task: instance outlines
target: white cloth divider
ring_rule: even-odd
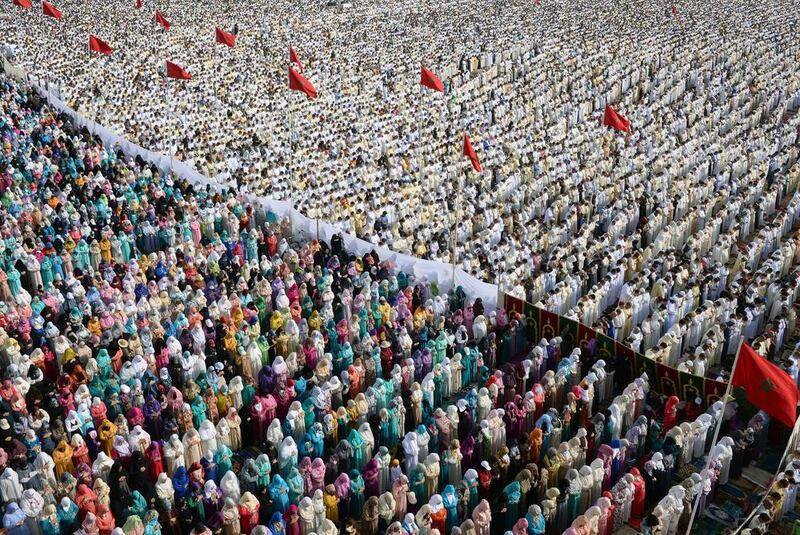
[[[483,281],[459,268],[455,270],[455,283],[463,288],[467,295],[481,297],[485,306],[488,311],[494,310],[497,305],[497,296],[499,289],[497,285]]]
[[[309,218],[293,208],[290,202],[270,199],[252,194],[244,196],[246,201],[260,205],[280,218],[291,218],[293,237],[303,240],[316,239],[319,231],[319,238],[328,242],[336,232],[342,235],[345,250],[360,256],[375,249],[382,261],[393,262],[398,269],[414,276],[418,281],[427,281],[437,285],[441,292],[450,291],[455,286],[461,286],[468,297],[474,299],[481,298],[487,313],[497,308],[498,286],[484,282],[460,269],[454,269],[452,264],[421,259],[396,252],[384,247],[379,247],[361,239],[341,232],[330,223]],[[128,140],[105,127],[79,114],[65,103],[53,90],[49,90],[3,57],[3,68],[8,76],[29,84],[57,110],[70,116],[78,127],[84,127],[97,136],[109,147],[118,146],[124,153],[141,159],[154,165],[163,172],[169,171],[193,184],[208,185],[218,190],[236,186],[231,182],[223,183],[203,175],[183,162],[162,154],[148,150]]]

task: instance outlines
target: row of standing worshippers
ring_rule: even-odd
[[[664,287],[674,283],[684,286],[690,273],[702,290],[704,300],[722,291],[742,265],[752,270],[759,259],[763,247],[774,248],[775,233],[786,235],[796,217],[796,207],[781,208],[782,197],[796,189],[800,168],[791,166],[797,154],[787,145],[780,155],[791,169],[761,197],[760,178],[766,173],[768,162],[764,159],[750,178],[748,187],[735,183],[735,187],[713,190],[707,185],[698,186],[704,193],[695,199],[693,210],[688,213],[676,211],[673,218],[670,205],[658,207],[654,214],[652,206],[643,211],[640,223],[659,232],[660,243],[654,244],[627,238],[625,243],[616,242],[609,255],[602,255],[603,263],[595,261],[598,270],[584,266],[586,254],[582,248],[567,257],[567,265],[582,270],[577,275],[561,276],[557,285],[553,277],[546,286],[547,296],[530,297],[531,302],[538,302],[549,310],[566,315],[593,326],[618,296],[622,305],[603,319],[611,323],[612,318],[619,320],[623,312],[627,319],[609,327],[617,332],[630,333],[630,315],[636,316],[636,324],[642,323],[642,314],[647,315],[649,298],[659,300],[662,308],[668,303],[664,299]],[[648,271],[651,264],[665,264],[670,266],[669,272],[650,282],[656,284],[628,293],[624,301],[620,295],[621,283],[616,285],[614,273],[633,271],[633,275]],[[744,253],[735,248],[736,241],[754,241]],[[683,254],[684,247],[690,263],[675,262],[676,253]],[[758,213],[758,225],[742,221],[750,221],[751,212]],[[702,256],[704,263],[690,261]],[[712,217],[706,218],[710,202]],[[617,295],[608,297],[609,290]],[[581,277],[586,271],[592,274]]]
[[[642,265],[624,260],[619,262],[620,269],[614,270],[624,276],[625,283],[611,286],[611,300],[619,299],[617,306],[608,320],[602,319],[603,331],[620,339],[630,337],[631,346],[638,350],[646,351],[668,341],[669,356],[663,355],[664,361],[675,367],[682,348],[694,351],[695,347],[703,346],[699,353],[709,348],[702,336],[708,337],[711,324],[702,314],[708,306],[723,325],[734,319],[740,326],[722,341],[722,332],[713,333],[713,348],[707,359],[709,367],[718,364],[722,347],[726,355],[732,354],[737,346],[735,339],[738,333],[752,338],[760,329],[759,321],[747,321],[745,325],[741,325],[744,314],[734,316],[729,302],[734,302],[750,285],[736,284],[740,273],[748,275],[759,267],[757,262],[752,268],[732,259],[726,268],[727,257],[714,248],[714,259],[703,268],[715,277],[708,286],[702,273],[690,275],[686,267],[676,266],[675,250],[668,249],[649,259]],[[777,212],[774,223],[752,238],[760,244],[753,248],[768,259],[760,270],[785,277],[790,267],[796,264],[796,233],[786,242],[777,241],[774,235],[785,236],[790,233],[797,218],[797,206],[800,201],[795,196],[785,211]],[[766,297],[762,321],[766,318],[773,319],[783,308],[793,302],[786,292],[777,292],[771,288]],[[686,339],[676,346],[666,335],[672,332],[676,323],[680,323],[679,336],[686,335]],[[593,325],[594,320],[571,311],[566,314],[574,318],[581,318]],[[721,290],[727,290],[723,300],[719,302]],[[606,291],[595,291],[594,294],[605,295]],[[713,306],[721,307],[717,313]],[[736,240],[728,240],[729,246]]]
[[[632,345],[645,350],[647,356],[680,368],[687,365],[700,375],[704,375],[706,370],[730,359],[735,352],[740,339],[751,340],[767,326],[774,327],[778,334],[778,347],[782,346],[782,341],[793,337],[794,325],[790,319],[797,316],[793,306],[798,296],[797,276],[799,260],[797,250],[798,233],[794,232],[787,241],[777,242],[779,246],[770,252],[770,247],[766,247],[763,265],[752,271],[746,268],[732,280],[730,290],[712,300],[704,298],[697,292],[679,291],[670,297],[667,307],[668,315],[660,317],[661,327],[648,325],[648,329],[633,333]],[[653,333],[665,332],[664,336],[654,342]],[[696,302],[703,302],[699,307],[693,308]],[[790,228],[794,218],[788,218]],[[643,337],[649,333],[649,342]],[[791,204],[798,204],[796,198]]]
[[[752,296],[762,280],[772,284],[778,272],[784,279],[790,267],[796,263],[796,232],[788,242],[779,240],[791,233],[797,219],[800,200],[795,195],[784,209],[779,210],[788,180],[792,181],[790,192],[796,187],[798,169],[793,169],[791,178],[784,177],[769,189],[769,200],[760,205],[762,226],[747,231],[749,245],[746,254],[735,247],[741,231],[740,226],[721,199],[715,200],[718,207],[711,222],[691,223],[701,231],[701,236],[693,237],[686,231],[684,237],[692,247],[690,259],[705,254],[705,262],[681,263],[679,250],[668,248],[652,251],[645,256],[635,249],[616,259],[615,265],[609,267],[609,275],[591,289],[585,288],[576,308],[573,299],[560,309],[540,303],[549,309],[590,325],[651,355],[674,367],[682,354],[693,353],[683,358],[700,375],[718,363],[721,354],[729,355],[735,351],[737,336],[754,337],[768,319],[772,320],[786,307],[785,313],[791,312],[791,294],[771,288],[766,294],[763,304]],[[741,191],[744,198],[731,203],[736,206],[760,202],[753,188]],[[738,284],[739,279],[746,280],[757,269],[759,274],[756,283]],[[611,304],[616,304],[612,313],[599,317]],[[726,329],[715,327],[719,321]],[[737,298],[740,306],[735,311]]]

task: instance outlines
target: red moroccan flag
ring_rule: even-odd
[[[168,20],[161,14],[159,10],[157,10],[155,14],[155,20],[166,30],[164,31],[169,31],[171,26]]]
[[[136,5],[137,9],[141,9],[143,5],[143,4],[142,0],[136,0]]]
[[[471,144],[470,140],[469,135],[465,133],[464,135],[463,148],[463,154],[469,158],[475,171],[481,173],[481,166],[476,154]]]
[[[236,36],[217,27],[215,30],[215,38],[217,43],[226,45],[227,46],[233,48],[235,45]]]
[[[674,4],[671,8],[671,11],[673,16],[677,15],[677,8]]]
[[[50,17],[58,19],[62,19],[63,15],[54,5],[46,1],[43,1],[42,6],[43,10],[43,14]]]
[[[89,44],[90,50],[106,55],[110,55],[113,53],[113,49],[105,42],[101,40],[93,35],[89,35]]]
[[[21,7],[24,9],[30,9],[31,7],[31,1],[29,0],[13,0],[14,5]]]
[[[444,87],[442,82],[433,72],[422,65],[421,70],[420,84],[424,86],[439,92],[444,92]]]
[[[604,125],[609,126],[619,131],[622,131],[630,133],[630,122],[623,116],[617,112],[608,104],[605,109],[603,123]]]
[[[313,99],[317,97],[317,91],[310,82],[301,74],[290,67],[289,70],[289,88],[292,90],[304,92],[308,97]]]
[[[178,65],[169,61],[166,62],[167,68],[167,77],[176,79],[185,80],[191,80],[192,76],[188,72]]]
[[[739,353],[732,381],[733,386],[742,386],[745,390],[748,401],[788,427],[793,427],[795,423],[798,400],[800,396],[797,386],[790,376],[784,371],[757,353],[748,344],[742,344]]]
[[[294,63],[298,65],[301,73],[303,72],[303,65],[294,49],[290,45],[289,50],[290,62]]]

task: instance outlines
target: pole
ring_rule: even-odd
[[[452,228],[451,245],[452,249],[451,253],[452,261],[452,290],[456,289],[455,275],[457,260],[457,240],[458,222],[460,221],[461,191],[465,184],[461,182],[461,177],[458,158],[454,154],[455,158],[455,176],[456,184],[455,215]],[[450,115],[449,107],[447,104],[447,97],[445,97],[445,105],[447,112],[449,123]],[[448,85],[448,92],[453,93],[452,81]],[[446,198],[445,200],[445,208],[446,206]],[[455,146],[458,146],[457,141]],[[464,129],[458,129],[458,131]]]
[[[96,122],[96,116],[94,112],[94,90],[89,95],[87,114],[90,118],[87,121],[87,126],[89,126],[89,130],[92,135],[95,135],[94,129],[95,130],[94,126]],[[91,46],[89,42],[87,42],[87,46],[88,60],[91,60],[92,53]]]
[[[222,100],[220,96],[220,84],[214,84],[214,96],[217,102],[213,105],[217,109],[222,109],[223,107]],[[230,168],[226,160],[226,169],[232,177],[232,185],[235,185],[236,189],[237,195],[241,195],[241,184],[230,172]],[[215,52],[215,63],[220,65],[222,52],[219,49],[219,43],[216,43],[216,37],[214,45]]]
[[[743,341],[744,340],[740,340],[735,359],[732,367],[730,376],[723,399],[723,404],[720,415],[717,422],[711,444],[711,449],[707,456],[704,469],[707,471],[712,463],[711,452],[718,439],[724,417],[725,411],[732,388],[732,383],[735,371],[739,358]],[[686,531],[687,534],[691,533],[691,529],[697,512],[697,508],[702,494],[702,489],[697,495],[693,501],[692,507],[692,511]]]
[[[452,243],[452,287],[454,290],[456,286],[455,281],[455,276],[457,260],[457,234],[458,222],[460,219],[461,190],[462,184],[460,178],[460,173],[457,173],[456,177],[457,185],[457,193],[455,205],[455,216],[453,224]]]
[[[170,86],[169,77],[165,75],[166,83],[166,97],[165,101],[168,107],[168,116],[172,116],[169,95]],[[170,162],[169,171],[172,175],[173,163],[173,148],[171,145],[168,149]]]
[[[290,187],[289,198],[292,210],[294,210],[294,174],[291,160],[293,155],[294,124],[293,111],[291,107],[291,97],[288,102],[288,112],[289,134],[288,146],[289,148],[289,157],[287,160],[287,166],[289,169],[289,183]]]
[[[98,108],[97,103],[93,102],[96,95],[94,91],[90,97],[90,101],[91,109],[90,111],[92,119],[93,125],[93,134],[97,136],[97,131],[99,126],[98,113]],[[92,51],[89,49],[89,55],[92,56]],[[98,89],[96,85],[95,88],[99,93],[99,87]],[[103,59],[99,61],[104,61]]]
[[[222,101],[220,95],[220,84],[214,84],[214,95],[217,100],[217,107],[222,108]],[[216,55],[216,59],[215,63],[220,64],[221,54],[219,50],[219,44],[215,42],[214,46],[216,50],[215,57]]]
[[[290,234],[294,236],[294,230],[293,217],[295,208],[294,201],[294,173],[292,165],[293,151],[294,127],[294,120],[293,111],[291,105],[292,103],[291,90],[287,99],[289,130],[289,138],[288,142],[289,150],[289,157],[287,160],[287,165],[289,169],[289,182],[290,190],[289,194],[290,206],[289,216],[290,230]]]
[[[417,155],[418,177],[418,183],[421,185],[423,181],[422,158],[421,128],[422,118],[422,110],[418,111],[417,130]],[[424,97],[424,93],[422,89],[422,85],[420,83],[419,89],[420,101],[422,101]]]

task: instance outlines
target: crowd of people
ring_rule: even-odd
[[[291,199],[304,214],[332,222],[347,232],[404,253],[451,263],[452,237],[457,236],[456,260],[466,271],[531,301],[553,299],[554,281],[586,280],[622,247],[626,256],[646,247],[671,248],[666,228],[679,240],[687,231],[688,215],[737,193],[737,181],[749,182],[797,123],[782,124],[781,116],[800,88],[793,64],[799,46],[793,31],[796,14],[790,5],[755,4],[737,0],[667,5],[662,2],[509,2],[449,0],[445,2],[357,3],[343,7],[313,4],[301,10],[283,1],[267,10],[175,0],[165,5],[115,3],[100,11],[79,0],[58,2],[65,18],[60,22],[7,6],[0,13],[18,64],[59,90],[74,109],[147,148],[174,155],[206,175],[272,198]],[[287,90],[288,45],[293,45],[320,97],[312,101]],[[633,123],[629,137],[602,126],[599,118],[609,102]],[[485,172],[474,174],[459,153],[462,132],[470,132]],[[419,87],[419,63],[429,66],[445,81],[445,95]],[[177,61],[194,76],[188,83],[165,80],[164,60]],[[85,50],[89,32],[109,41],[115,54],[99,57]],[[214,43],[215,25],[237,34],[235,49]],[[152,18],[157,7],[172,24],[167,33]],[[53,54],[67,43],[73,54]]]
[[[531,341],[522,316],[485,305],[458,287],[447,293],[372,253],[353,256],[339,234],[328,242],[299,240],[288,222],[266,212],[252,195],[291,200],[300,211],[381,247],[458,266],[510,294],[592,327],[658,362],[698,376],[726,380],[740,341],[746,341],[800,382],[800,349],[784,350],[795,337],[800,280],[800,138],[797,13],[789,3],[753,4],[742,0],[666,5],[660,2],[462,1],[296,6],[282,0],[261,11],[250,4],[115,2],[103,7],[63,0],[61,21],[4,2],[0,9],[5,53],[74,109],[147,149],[168,153],[206,175],[216,187],[195,184],[111,146],[56,112],[30,87],[0,77],[0,503],[4,528],[12,535],[184,534],[611,535],[627,525],[646,534],[677,535],[715,499],[716,491],[764,453],[770,420],[762,411],[749,420],[703,401],[661,396],[645,374],[621,385],[609,364],[558,339]],[[764,534],[795,507],[800,451],[795,452],[743,533]],[[295,48],[320,97],[309,101],[286,88],[287,46]],[[630,135],[603,127],[599,117],[609,102],[632,122]],[[430,92],[418,84],[420,62],[442,76],[445,93]],[[476,174],[460,153],[463,132],[470,132],[484,171]],[[89,32],[109,41],[115,53],[103,57],[85,50]],[[176,61],[194,75],[188,82],[165,79],[164,61]],[[234,49],[214,44],[215,25],[237,35]],[[705,457],[708,467],[681,481],[680,468]],[[157,7],[172,24],[167,32],[152,19]],[[712,438],[718,420],[726,421],[715,445]]]
[[[769,419],[762,413],[743,423],[736,413],[728,415],[732,437],[710,444],[722,405],[689,404],[680,411],[678,397],[664,399],[651,390],[647,375],[618,386],[603,361],[545,339],[528,351],[525,319],[500,309],[490,311],[458,289],[447,295],[369,254],[357,258],[343,250],[341,236],[327,242],[292,243],[287,225],[229,192],[197,187],[110,147],[49,109],[35,92],[4,77],[0,84],[0,117],[3,249],[0,258],[0,355],[4,369],[0,391],[0,499],[4,505],[3,525],[11,535],[207,533],[456,535],[610,535],[629,523],[645,533],[674,534],[685,527],[698,494],[700,513],[713,500],[716,490],[762,452]],[[797,486],[791,466],[761,509],[749,533],[761,533],[793,507]],[[680,467],[708,452],[713,460],[708,469],[674,485]]]

